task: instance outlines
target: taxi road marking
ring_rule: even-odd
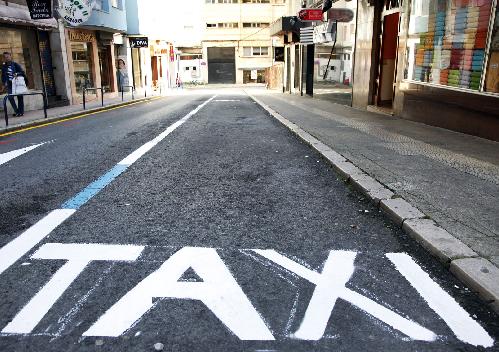
[[[139,322],[146,313],[155,307],[156,297],[200,301],[215,315],[226,328],[241,340],[273,341],[275,337],[264,318],[251,303],[219,255],[217,249],[200,247],[183,247],[173,254],[155,271],[147,276],[113,305],[84,332],[82,336],[98,336],[117,337],[124,334]],[[412,339],[431,342],[439,337],[432,331],[345,286],[355,271],[354,262],[358,252],[330,250],[320,273],[274,250],[239,250],[243,252],[251,251],[266,259],[270,265],[280,267],[314,284],[315,288],[298,330],[288,337],[303,340],[318,340],[322,338],[336,302],[340,298]],[[47,243],[33,255],[31,259],[68,260],[1,332],[5,334],[30,334],[36,326],[84,269],[94,261],[133,261],[138,259],[143,250],[143,246],[128,245]],[[474,346],[492,347],[495,342],[486,331],[406,253],[389,253],[385,256],[392,262],[399,273],[409,282],[428,305],[448,326],[459,340]],[[184,273],[192,268],[202,281],[179,281]]]

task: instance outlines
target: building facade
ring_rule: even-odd
[[[282,0],[205,0],[202,20],[205,26],[202,42],[203,57],[207,63],[200,68],[204,71],[203,75],[208,77],[208,83],[235,83],[239,84],[254,83],[266,83],[265,71],[274,64],[273,44],[270,34],[270,24],[285,14],[286,10],[286,2]]]
[[[393,1],[364,1],[358,0],[358,24],[356,48],[352,106],[364,108],[380,108],[404,118],[479,136],[499,141],[499,40],[497,2],[492,0],[433,0]]]
[[[123,49],[119,57],[126,61],[130,78],[130,82],[136,89],[155,90],[174,87],[177,82],[177,62],[178,54],[173,44],[174,33],[170,21],[165,19],[165,14],[172,14],[171,3],[159,0],[126,0],[127,6],[127,32]],[[146,45],[140,39],[147,41]]]
[[[82,99],[83,88],[104,88],[106,93],[111,96],[117,95],[119,90],[117,76],[117,55],[122,45],[120,39],[121,34],[125,32],[127,28],[125,3],[121,0],[97,0],[90,17],[83,25],[76,27],[66,26],[66,44],[68,60],[69,74],[71,78],[71,90],[73,103],[80,103]],[[100,92],[92,92],[98,95]]]
[[[71,94],[68,71],[68,63],[65,44],[65,31],[62,23],[54,19],[40,20],[32,20],[25,0],[0,1],[0,51],[12,53],[13,60],[21,65],[26,74],[28,88],[33,91],[37,91],[46,93],[49,106],[68,105],[71,101]],[[41,96],[26,96],[25,101],[25,110],[31,110],[43,108],[43,100]],[[5,87],[3,87],[2,94],[6,93]],[[10,103],[8,107],[10,112]]]

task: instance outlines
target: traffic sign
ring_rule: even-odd
[[[323,17],[323,14],[321,9],[301,9],[298,14],[299,19],[302,21],[322,21]]]

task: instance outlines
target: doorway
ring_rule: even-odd
[[[396,74],[397,59],[398,37],[399,20],[400,14],[398,11],[389,11],[391,12],[382,16],[382,26],[381,43],[379,53],[378,70],[376,80],[376,86],[375,95],[373,101],[378,106],[385,107],[391,109],[393,104],[395,90],[394,89]]]

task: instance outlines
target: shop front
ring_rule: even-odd
[[[362,5],[359,9],[359,28],[357,37],[354,76],[354,106],[379,108],[404,118],[479,136],[499,141],[499,47],[497,5],[494,0],[431,0],[391,1],[385,0]],[[367,36],[371,38],[368,43]]]
[[[170,87],[170,80],[172,69],[170,62],[170,52],[173,52],[173,47],[167,42],[163,40],[152,40],[149,45],[151,58],[151,63],[152,85],[153,89],[159,89],[160,86],[166,87]]]
[[[85,87],[101,87],[99,64],[98,45],[95,31],[80,29],[67,29],[67,43],[70,75],[73,98],[75,102],[81,102],[81,95]]]
[[[10,4],[10,6],[0,5],[0,53],[7,52],[11,53],[13,61],[19,63],[25,72],[28,89],[34,91],[45,92],[50,105],[58,99],[58,94],[64,93],[64,85],[62,85],[60,93],[57,90],[54,76],[53,53],[51,47],[51,32],[58,30],[58,23],[54,20],[31,20],[27,7],[16,4]],[[25,111],[43,108],[43,100],[41,96],[26,96],[24,100]],[[6,87],[1,86],[0,94],[6,94]],[[10,104],[8,104],[9,113],[11,111]],[[0,109],[4,109],[2,105]]]

